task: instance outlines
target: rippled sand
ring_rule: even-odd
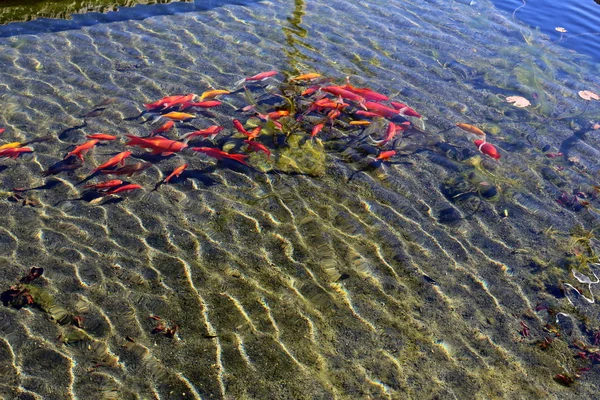
[[[480,0],[473,7],[459,2],[335,2],[305,4],[298,2],[221,5],[210,10],[106,24],[48,34],[16,36],[0,39],[3,143],[59,134],[59,141],[34,144],[35,153],[1,163],[0,283],[5,291],[36,265],[46,272],[29,286],[46,301],[46,309],[0,307],[0,395],[6,398],[170,398],[293,399],[368,398],[592,398],[598,387],[597,366],[568,388],[553,381],[555,374],[573,374],[590,363],[576,358],[575,338],[590,346],[599,320],[593,304],[571,305],[558,288],[566,281],[576,285],[568,263],[570,228],[581,222],[588,230],[598,225],[595,205],[576,213],[555,202],[562,189],[590,191],[597,173],[597,137],[587,124],[600,118],[598,104],[585,104],[575,92],[598,89],[596,67],[518,26]],[[115,143],[93,149],[83,169],[46,178],[40,174],[91,132],[144,135],[152,128],[137,118],[142,104],[168,95],[231,87],[238,78],[273,69],[293,74],[312,71],[372,87],[411,105],[427,118],[421,130],[401,143],[402,155],[380,169],[360,172],[365,162],[335,140],[313,149],[325,163],[292,155],[297,167],[267,173],[190,154],[161,159],[150,169],[130,179],[147,189],[98,206],[82,200],[79,183],[91,169],[124,147]],[[453,127],[457,121],[484,125],[502,160],[481,159],[467,134]],[[245,100],[231,95],[195,125],[228,124]],[[152,191],[153,185],[184,160],[190,164],[187,177]],[[525,95],[535,104],[521,111],[502,100],[507,95]],[[32,207],[10,198],[14,187],[37,188],[23,194],[41,205]],[[152,315],[180,328],[174,338],[152,331],[158,324]],[[476,191],[481,181],[491,181],[500,193],[489,200]],[[97,117],[81,118],[105,98],[117,98]],[[67,315],[83,316],[83,328],[56,322]],[[561,338],[543,328],[548,322],[561,328]],[[562,150],[564,158],[548,159],[543,152]],[[538,346],[545,336],[554,338],[548,350]],[[265,163],[261,155],[252,155],[251,165]],[[538,303],[550,306],[554,311],[534,310]],[[522,321],[531,329],[529,335],[522,335]]]

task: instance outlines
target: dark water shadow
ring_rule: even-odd
[[[41,18],[26,22],[15,22],[0,26],[0,37],[9,37],[19,35],[35,34],[78,29],[100,24],[131,20],[142,20],[149,17],[187,13],[192,12],[205,11],[231,4],[236,5],[246,5],[259,1],[257,0],[197,0],[193,2],[176,2],[165,4],[159,4],[145,5],[139,4],[133,7],[127,7],[105,13],[93,12],[82,14],[76,14],[72,15],[72,19],[66,20],[50,18]]]

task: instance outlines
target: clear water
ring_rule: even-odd
[[[589,302],[597,289],[581,276],[593,278],[598,220],[598,130],[592,129],[600,119],[600,102],[580,99],[578,90],[600,91],[596,62],[546,40],[488,2],[419,1],[332,1],[324,2],[284,1],[161,5],[127,18],[89,14],[76,23],[46,22],[50,29],[24,24],[0,37],[1,144],[50,135],[56,140],[31,144],[34,153],[1,161],[0,286],[6,291],[34,266],[44,267],[44,276],[27,285],[38,306],[0,308],[0,394],[7,398],[233,398],[343,398],[593,398],[598,388],[598,366],[578,355],[593,357],[598,320],[597,305]],[[293,132],[286,143],[271,144],[273,159],[252,153],[249,168],[187,152],[158,158],[132,147],[135,159],[153,162],[153,167],[127,180],[145,189],[99,203],[89,201],[79,183],[93,168],[124,149],[124,139],[92,149],[82,168],[45,177],[41,174],[92,133],[146,135],[158,126],[138,117],[144,104],[168,95],[234,87],[236,80],[270,69],[281,73],[253,93],[265,97],[287,85],[285,77],[315,71],[342,83],[347,75],[356,86],[367,86],[409,105],[425,117],[397,143],[398,155],[374,169],[368,156],[376,153],[360,129],[341,124],[317,141],[309,141],[306,126]],[[190,124],[197,128],[220,124],[228,130],[216,144],[243,153],[230,121],[249,117],[240,111],[249,99],[238,93],[223,97],[223,105],[202,114]],[[471,136],[454,125],[459,122],[480,126],[502,156],[496,161],[478,152]],[[185,161],[190,165],[182,178],[154,189],[156,183]],[[180,328],[174,338],[152,332],[159,323],[152,315]],[[520,109],[506,102],[506,96],[525,96],[533,105]],[[571,388],[557,383],[552,377],[579,374]],[[377,121],[366,131],[376,137],[384,133],[386,123]],[[194,129],[179,123],[172,137]],[[84,317],[79,328],[70,316]]]

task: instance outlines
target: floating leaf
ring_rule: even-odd
[[[555,30],[562,33],[566,33],[568,31],[563,27],[556,27]]]
[[[600,96],[597,94],[591,91],[585,90],[587,91],[579,91],[578,94],[582,99],[587,100],[600,100]]]
[[[519,96],[511,96],[506,98],[507,102],[511,103],[515,106],[521,108],[531,105],[530,101],[523,97]]]

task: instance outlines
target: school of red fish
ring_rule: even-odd
[[[411,119],[421,119],[422,115],[406,104],[392,100],[387,96],[365,87],[354,87],[347,78],[343,85],[332,84],[333,80],[313,72],[289,78],[285,84],[295,88],[299,94],[295,100],[281,103],[275,106],[250,104],[238,111],[238,118],[232,118],[229,126],[212,125],[196,128],[192,123],[202,124],[201,118],[194,110],[204,110],[221,106],[219,98],[250,92],[254,87],[268,84],[268,80],[277,80],[278,71],[268,71],[241,79],[233,90],[213,89],[206,91],[200,95],[192,94],[171,95],[144,105],[140,118],[146,114],[162,124],[143,137],[125,134],[126,142],[122,144],[120,136],[104,133],[94,133],[86,135],[87,141],[67,148],[63,159],[42,172],[43,177],[71,171],[84,167],[88,153],[101,144],[111,143],[128,148],[107,159],[98,160],[83,182],[102,176],[110,175],[131,177],[153,166],[150,162],[128,162],[133,158],[137,158],[134,149],[147,150],[158,157],[199,153],[220,161],[231,161],[252,168],[248,161],[249,152],[261,152],[270,161],[275,140],[266,138],[266,124],[286,135],[299,133],[298,128],[304,129],[308,140],[318,140],[325,130],[332,128],[337,121],[344,119],[344,125],[363,130],[377,120],[382,128],[377,138],[367,137],[379,152],[369,156],[373,165],[377,166],[391,161],[397,154],[395,149],[396,143],[403,133],[413,127]],[[86,184],[82,188],[98,193],[97,199],[143,189],[141,185],[117,179]],[[24,142],[12,142],[0,145],[0,158],[16,159],[25,154],[34,152],[33,143],[55,139],[49,136]],[[498,160],[501,156],[496,147],[486,141],[484,132],[475,126],[457,122],[457,127],[478,137],[473,143],[481,153]],[[219,136],[243,139],[245,153],[232,153],[217,147],[215,139]],[[185,173],[188,163],[184,161],[154,187],[185,179]],[[287,126],[292,126],[285,121],[294,123],[294,132],[285,132]],[[189,131],[178,136],[173,132],[184,129]],[[0,135],[6,130],[0,127]]]

